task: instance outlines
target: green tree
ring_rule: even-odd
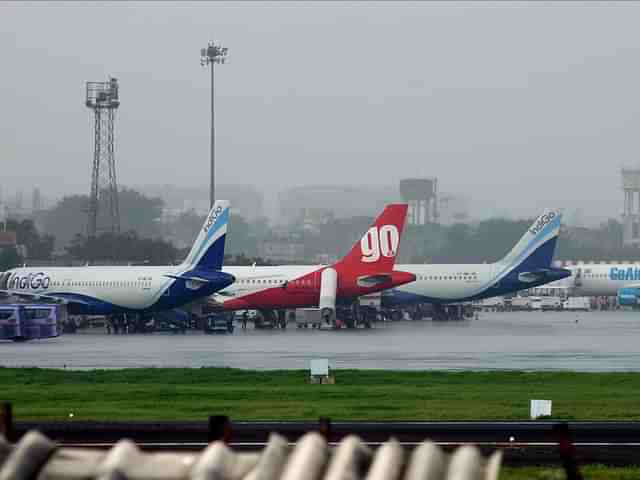
[[[15,248],[5,248],[0,250],[0,272],[5,271],[19,266],[23,263],[23,259],[20,256]]]
[[[161,234],[160,220],[162,215],[163,201],[159,198],[150,198],[132,189],[122,188],[118,197],[119,203],[120,223],[121,231],[135,231],[140,237],[155,237]],[[87,195],[75,195],[64,197],[52,208],[45,212],[43,219],[46,232],[54,236],[58,247],[65,247],[72,241],[77,234],[86,235],[87,229],[89,199]],[[106,225],[106,212],[108,211],[105,196],[100,199],[98,225]]]
[[[41,235],[36,228],[32,219],[26,219],[21,221],[9,219],[6,224],[7,229],[16,232],[18,244],[25,245],[27,249],[26,253],[29,259],[46,260],[50,259],[53,249],[54,243],[54,239],[52,235]]]
[[[134,232],[130,231],[116,236],[109,233],[100,235],[93,239],[88,239],[82,235],[78,234],[67,248],[67,252],[75,259],[85,261],[107,261],[132,262],[153,265],[165,265],[177,262],[180,258],[177,249],[171,244],[160,239],[153,239],[141,238]]]
[[[236,214],[232,214],[229,221],[227,237],[225,247],[227,253],[233,255],[241,255],[252,256],[257,254],[257,245],[256,236],[251,230],[251,225],[246,222],[244,218]],[[184,254],[186,256],[190,248],[201,229],[203,224],[204,218],[193,210],[190,210],[181,214],[165,226],[165,231],[180,243],[189,246]]]

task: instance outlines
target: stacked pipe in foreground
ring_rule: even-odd
[[[486,460],[475,446],[462,446],[450,454],[444,453],[436,444],[426,441],[409,453],[393,438],[375,450],[371,449],[356,436],[347,436],[334,448],[330,448],[322,436],[314,432],[306,434],[291,449],[285,437],[271,433],[268,444],[260,453],[236,453],[222,442],[214,442],[200,453],[148,453],[141,451],[132,441],[122,440],[108,450],[59,447],[40,433],[32,431],[23,436],[18,445],[12,446],[0,435],[0,480],[23,480],[35,478],[39,480],[238,480],[358,480],[401,480],[497,480],[501,461],[501,452],[496,452]]]

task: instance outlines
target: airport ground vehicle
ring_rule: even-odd
[[[570,297],[565,300],[563,304],[563,309],[569,311],[588,311],[591,309],[591,305],[590,298],[582,296],[583,297]]]
[[[548,296],[543,298],[542,296],[540,306],[541,310],[545,311],[554,310],[561,310],[563,306],[563,303],[561,298],[557,296]]]
[[[503,311],[506,303],[504,297],[492,297],[481,300],[480,304],[480,308],[484,310]]]
[[[229,333],[233,333],[234,329],[233,315],[226,313],[218,312],[220,313],[212,313],[204,317],[204,327],[203,329],[205,333],[224,334]]]
[[[530,305],[530,310],[535,311],[541,311],[542,309],[542,297],[538,296],[531,296],[529,297]]]
[[[0,339],[7,340],[21,341],[57,337],[60,333],[58,322],[59,318],[59,308],[57,305],[43,304],[5,304],[0,306]]]
[[[510,306],[511,310],[519,311],[526,310],[531,310],[531,301],[530,297],[520,296],[516,296],[511,299]]]

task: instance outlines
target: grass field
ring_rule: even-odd
[[[62,419],[73,413],[75,419],[132,420],[203,420],[212,414],[225,414],[236,420],[267,419],[316,419],[321,416],[347,420],[465,420],[528,419],[530,398],[553,399],[553,418],[589,420],[623,420],[640,419],[640,373],[512,372],[408,372],[365,370],[336,370],[337,385],[309,385],[305,383],[306,371],[250,371],[220,368],[184,369],[135,369],[79,371],[0,368],[0,401],[12,401],[16,419]]]
[[[500,473],[500,480],[565,480],[566,476],[563,470],[559,468],[531,467],[514,468],[512,467],[502,467]],[[640,479],[640,467],[620,468],[609,467],[597,465],[588,465],[580,469],[584,479],[595,480],[636,480]]]

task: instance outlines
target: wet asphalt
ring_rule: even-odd
[[[455,369],[487,370],[494,369],[598,371],[640,371],[640,313],[628,311],[609,312],[521,312],[481,313],[478,319],[459,322],[406,321],[377,324],[371,329],[327,331],[290,327],[285,330],[243,330],[237,326],[233,334],[221,335],[207,335],[197,332],[182,334],[159,333],[149,334],[111,335],[98,331],[69,334],[53,339],[20,343],[0,342],[0,366],[28,366],[82,369],[136,367],[185,367],[224,366],[251,369],[307,369],[312,358],[328,358],[333,368],[413,370],[432,369],[446,370]]]

